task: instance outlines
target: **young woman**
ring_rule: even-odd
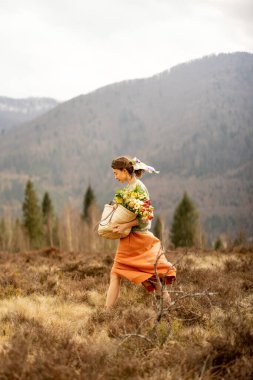
[[[159,253],[161,253],[161,245],[160,240],[155,237],[149,230],[151,227],[151,222],[137,218],[133,221],[128,223],[115,225],[114,230],[120,233],[131,226],[132,230],[127,237],[120,239],[113,266],[111,271],[110,282],[106,300],[106,308],[112,307],[118,298],[120,287],[121,278],[127,279],[137,284],[141,284],[150,292],[155,291],[160,295],[160,288],[157,283],[155,271],[155,262]],[[122,183],[128,183],[127,190],[133,190],[138,185],[146,194],[149,200],[149,194],[147,188],[139,179],[143,172],[156,173],[155,169],[143,163],[136,158],[132,159],[124,156],[113,159],[111,167],[114,173],[115,179]],[[157,262],[157,272],[160,277],[164,277],[166,284],[172,283],[176,276],[176,270],[166,258],[163,253]],[[170,302],[170,297],[166,289],[163,295],[165,301]]]

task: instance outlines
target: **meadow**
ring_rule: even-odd
[[[142,287],[123,280],[120,297],[115,307],[108,311],[103,308],[114,254],[109,252],[97,253],[68,252],[54,248],[47,248],[36,251],[14,253],[0,252],[0,379],[57,379],[62,380],[73,379],[158,379],[162,380],[179,379],[185,380],[238,379],[248,380],[253,378],[253,325],[252,320],[253,298],[253,248],[236,247],[222,252],[203,250],[183,250],[167,251],[167,258],[177,266],[177,280],[169,289],[174,304],[163,311],[163,315],[158,322],[159,301]]]

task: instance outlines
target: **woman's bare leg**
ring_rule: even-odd
[[[121,278],[118,276],[114,274],[112,274],[110,278],[110,283],[107,294],[105,307],[108,309],[113,306],[117,299],[119,295],[120,286]]]

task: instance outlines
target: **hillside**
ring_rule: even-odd
[[[31,120],[47,112],[51,109],[55,107],[59,102],[53,99],[49,98],[34,98],[16,99],[0,96],[0,132],[4,133],[7,130],[11,128]]]
[[[165,72],[148,79],[127,81],[105,87],[86,95],[82,95],[61,104],[49,112],[17,129],[13,129],[1,136],[0,151],[1,205],[13,204],[13,199],[22,200],[23,188],[28,175],[32,177],[40,191],[47,189],[52,195],[54,200],[59,206],[70,197],[77,205],[81,204],[83,193],[89,182],[94,188],[100,204],[111,198],[117,184],[114,180],[110,168],[111,158],[123,153],[137,156],[161,170],[159,177],[146,176],[144,180],[150,190],[157,212],[162,212],[169,222],[176,204],[186,189],[197,205],[206,231],[213,237],[220,232],[234,233],[243,227],[249,235],[252,230],[253,174],[253,54],[235,53],[208,57],[177,66]],[[13,207],[19,207],[17,202]]]

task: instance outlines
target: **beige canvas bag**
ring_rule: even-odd
[[[103,237],[107,239],[119,239],[128,236],[131,231],[131,227],[125,230],[124,233],[118,234],[120,233],[113,232],[113,227],[117,224],[121,224],[130,222],[136,219],[136,214],[132,212],[124,207],[118,203],[116,210],[112,205],[105,204],[101,219],[99,223],[98,230],[98,234]]]

